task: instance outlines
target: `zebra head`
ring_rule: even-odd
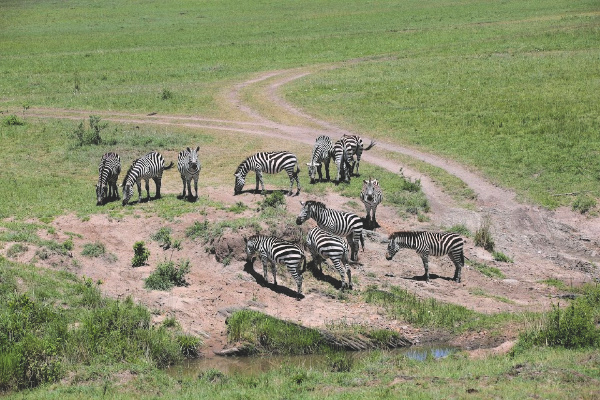
[[[188,168],[190,172],[194,173],[194,174],[200,170],[200,164],[198,158],[198,156],[199,146],[195,149],[190,149],[189,147],[186,149],[188,153]]]
[[[398,238],[391,235],[389,239],[387,250],[385,257],[387,260],[391,260],[394,256],[400,249],[401,247]]]
[[[306,164],[308,167],[309,179],[310,177],[311,184],[314,184],[316,180],[317,173],[317,169],[321,164],[317,162],[311,161],[311,163],[306,163]]]
[[[302,202],[301,200],[300,204],[302,205],[302,209],[297,217],[296,222],[297,225],[301,225],[310,218],[310,210],[311,206],[310,205],[310,201],[308,202]]]
[[[373,180],[370,176],[368,181],[363,179],[363,192],[365,193],[365,197],[367,201],[373,201],[374,193],[375,186],[379,184],[378,183],[377,180]]]
[[[237,168],[236,172],[234,174],[235,178],[234,189],[234,195],[237,195],[241,193],[244,185],[245,183],[245,179],[248,172],[249,168],[247,164],[249,160],[246,160],[240,164]]]
[[[257,236],[253,236],[248,239],[244,238],[245,244],[246,242],[246,247],[245,249],[247,257],[247,262],[249,263],[253,263],[253,257],[254,253],[256,253],[257,249],[257,245],[256,247],[257,241]]]
[[[96,186],[97,206],[103,205],[104,199],[106,195],[106,186],[99,183]]]
[[[133,197],[134,193],[134,189],[133,184],[128,183],[123,185],[123,196],[122,205],[124,206],[128,204],[129,200]]]

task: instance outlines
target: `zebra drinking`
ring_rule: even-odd
[[[201,169],[201,165],[198,156],[199,146],[195,149],[191,149],[188,147],[180,152],[178,155],[178,162],[177,166],[180,173],[183,184],[183,191],[181,198],[186,198],[186,186],[187,188],[187,194],[190,199],[192,197],[191,182],[192,178],[194,180],[195,198],[198,199],[198,180]]]
[[[346,134],[342,136],[346,141],[347,151],[349,156],[352,160],[352,167],[350,170],[350,175],[360,176],[359,171],[359,167],[360,161],[363,151],[367,151],[371,149],[377,143],[372,139],[370,145],[366,148],[364,148],[364,144],[362,138],[357,135],[346,135]],[[356,161],[352,158],[356,155]],[[354,172],[354,167],[356,167],[356,172]]]
[[[323,135],[317,138],[313,149],[311,162],[307,164],[311,184],[315,184],[317,172],[319,177],[319,181],[322,182],[322,165],[325,165],[326,180],[330,181],[329,167],[330,159],[332,155],[333,144],[329,136]]]
[[[118,191],[117,182],[121,169],[121,163],[120,158],[116,153],[110,152],[104,154],[101,159],[98,170],[99,170],[99,177],[96,186],[97,205],[103,205],[106,198],[110,199],[114,198],[119,199],[119,195]],[[107,191],[107,185],[108,187],[108,194]]]
[[[253,255],[256,254],[260,257],[263,265],[263,274],[264,278],[268,283],[267,274],[267,268],[269,263],[271,263],[271,269],[273,276],[275,286],[277,287],[276,266],[283,263],[296,282],[297,286],[297,298],[299,301],[302,296],[302,275],[306,268],[306,258],[299,246],[285,240],[272,236],[255,235],[246,240],[246,251],[248,263],[253,264]]]
[[[125,206],[133,196],[134,192],[134,185],[137,185],[138,191],[138,202],[141,202],[141,181],[145,179],[145,186],[148,200],[150,199],[149,188],[149,179],[153,179],[156,186],[156,194],[155,198],[161,198],[160,192],[162,175],[164,170],[169,169],[174,165],[172,161],[168,167],[164,167],[164,158],[157,152],[153,151],[140,158],[136,159],[129,168],[123,182],[123,206]]]
[[[300,225],[312,217],[320,228],[335,235],[346,237],[351,250],[351,261],[358,261],[359,240],[362,245],[364,251],[363,222],[356,214],[329,209],[322,202],[312,201],[300,202],[303,207],[296,220],[296,224]]]
[[[334,144],[331,154],[331,158],[333,158],[337,168],[336,184],[338,184],[342,181],[349,183],[352,169],[352,156],[348,152],[348,147],[346,143],[346,139],[343,137]]]
[[[351,270],[348,265],[348,256],[349,250],[347,242],[341,238],[330,233],[318,227],[309,230],[306,240],[306,244],[312,255],[314,263],[321,269],[321,262],[324,261],[327,265],[326,258],[331,259],[334,267],[340,275],[340,279],[342,284],[340,290],[347,288],[352,288],[351,275]],[[348,278],[348,284],[345,280],[346,274]]]
[[[402,232],[396,232],[390,235],[387,251],[385,258],[390,261],[401,248],[406,248],[415,250],[421,256],[424,266],[425,271],[424,276],[425,280],[429,283],[429,278],[428,259],[429,255],[438,256],[448,255],[454,264],[455,268],[454,279],[457,283],[461,283],[461,270],[464,263],[464,258],[463,247],[464,241],[457,233],[426,232],[422,231],[406,231]]]
[[[377,207],[381,202],[383,198],[382,191],[379,184],[377,180],[370,177],[369,176],[369,180],[363,180],[363,186],[360,194],[360,198],[364,205],[366,210],[366,215],[365,219],[368,225],[375,227],[376,221],[376,211]]]
[[[278,152],[260,152],[245,159],[238,167],[234,175],[235,177],[234,195],[240,194],[245,183],[246,177],[249,171],[254,171],[256,175],[256,192],[259,193],[259,182],[262,187],[263,192],[265,190],[262,174],[262,172],[272,174],[285,170],[288,174],[290,181],[290,189],[288,195],[292,195],[293,183],[296,182],[297,188],[297,196],[300,192],[300,184],[298,174],[300,171],[297,159],[295,155],[286,151],[280,151]]]

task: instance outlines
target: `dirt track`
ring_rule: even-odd
[[[377,231],[384,237],[397,229],[425,229],[462,224],[475,231],[484,215],[491,218],[497,248],[514,259],[513,264],[493,262],[489,254],[468,241],[466,253],[469,258],[496,266],[506,275],[506,279],[491,279],[470,268],[463,271],[463,283],[458,284],[440,277],[451,277],[454,269],[447,258],[431,259],[431,272],[437,277],[429,284],[413,278],[422,274],[422,263],[415,253],[405,250],[391,262],[384,259],[385,246],[375,238],[367,242],[365,252],[360,254],[362,267],[354,271],[359,291],[370,284],[402,286],[418,295],[455,303],[483,312],[538,310],[549,306],[556,290],[538,281],[549,278],[556,278],[574,284],[594,280],[598,275],[600,226],[600,220],[587,218],[565,208],[553,211],[517,202],[513,192],[495,186],[476,173],[443,158],[379,141],[375,148],[363,154],[363,160],[397,173],[402,166],[405,176],[420,179],[431,206],[431,222],[422,224],[398,218],[394,210],[384,207],[377,213],[381,226]],[[242,259],[235,259],[226,267],[205,251],[200,243],[184,242],[184,249],[173,257],[191,259],[194,267],[189,277],[191,286],[167,292],[145,291],[142,281],[154,267],[131,268],[129,262],[133,242],[146,239],[165,224],[157,218],[131,218],[115,221],[98,214],[85,223],[72,216],[56,218],[57,238],[66,238],[65,232],[80,233],[84,238],[76,241],[75,255],[80,254],[82,244],[98,240],[104,242],[108,251],[117,255],[119,261],[112,265],[104,259],[81,259],[81,268],[75,272],[103,281],[102,289],[109,295],[116,297],[131,295],[151,308],[162,311],[157,320],[164,318],[167,313],[174,313],[187,331],[204,335],[207,343],[206,355],[225,346],[225,315],[235,307],[252,307],[281,318],[312,326],[343,322],[390,328],[417,339],[424,333],[400,322],[388,319],[376,308],[359,302],[356,295],[343,302],[329,297],[323,287],[328,285],[313,278],[305,279],[306,298],[299,302],[267,285],[259,285],[254,275],[244,271]],[[327,134],[334,139],[349,132],[305,114],[282,99],[277,91],[282,85],[307,75],[308,69],[269,72],[235,86],[223,94],[222,101],[239,117],[229,120],[179,116],[130,114],[109,112],[48,109],[29,109],[29,117],[80,119],[92,113],[101,116],[103,120],[131,124],[175,125],[214,131],[222,130],[247,135],[259,135],[300,142],[312,147],[316,136]],[[381,148],[410,156],[441,168],[463,180],[477,195],[475,211],[461,208],[427,177],[383,156]],[[249,193],[232,198],[231,187],[210,190],[210,196],[227,204],[256,201],[260,198]],[[190,216],[173,225],[174,236],[183,236],[183,230],[198,218]],[[260,96],[262,112],[242,101],[242,93]],[[336,195],[330,195],[324,200],[331,208],[343,208],[347,200]],[[151,243],[152,267],[165,256],[155,243]],[[487,344],[485,331],[480,338],[468,338],[477,346]],[[292,200],[287,207],[291,213],[299,212],[299,204]],[[221,212],[208,216],[212,221],[231,217]],[[508,333],[505,338],[489,338],[490,346],[512,337]],[[21,256],[20,261],[31,261],[32,251]],[[293,288],[291,281],[282,279],[279,284]],[[107,240],[105,232],[109,229],[116,234]],[[265,109],[280,122],[266,116]],[[255,262],[255,271],[263,269]]]

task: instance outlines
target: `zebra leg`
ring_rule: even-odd
[[[192,179],[191,177],[187,179],[187,188],[188,194],[187,192],[188,198],[192,198],[192,194],[191,183]]]
[[[326,177],[326,181],[330,181],[330,177],[329,166],[330,162],[328,158],[327,161],[325,163],[325,169]],[[321,175],[320,173],[319,175]]]
[[[255,173],[256,177],[256,188],[255,192],[257,193],[261,193],[259,190],[259,184],[261,185],[262,191],[265,191],[264,183],[262,175],[262,173],[258,168]]]
[[[160,189],[161,191],[161,178],[153,178],[156,188],[156,194],[155,198],[157,199],[161,198]],[[148,197],[150,197],[149,194],[148,192]]]
[[[352,233],[346,237],[347,240],[351,250],[351,254],[350,259],[351,261],[356,262],[358,258],[358,250],[359,246],[357,237],[355,240],[353,233]]]
[[[298,173],[294,173],[294,178],[296,182],[297,187],[297,191],[296,195],[299,195],[301,190],[299,177]],[[290,190],[291,192],[291,189]]]
[[[186,195],[186,180],[185,176],[183,176],[181,177],[183,186],[183,191],[181,197],[183,199],[185,199]]]
[[[345,281],[345,272],[343,266],[340,261],[340,259],[332,259],[332,261],[334,265],[334,267],[339,274],[340,276],[341,284],[340,291],[344,291],[343,290],[347,285]]]
[[[429,282],[429,278],[428,261],[428,253],[424,253],[426,254],[421,254],[422,262],[423,260],[424,268],[425,272],[423,276],[425,278],[426,282]]]
[[[450,255],[450,256],[455,266],[455,273],[453,278],[456,283],[460,283],[461,281],[461,273],[462,267],[464,263],[464,256],[462,252],[459,252],[455,253]]]
[[[266,283],[268,283],[268,259],[264,257],[261,257],[261,261],[263,265],[263,276]]]
[[[351,289],[353,288],[351,280],[351,270],[349,266],[347,265],[345,265],[346,272],[348,279],[348,288]]]
[[[199,198],[198,197],[198,177],[196,176],[194,176],[194,183],[195,195],[195,199]],[[191,187],[190,189],[190,195],[191,193]]]
[[[141,201],[141,181],[139,181],[137,182],[138,194],[138,203],[142,202]],[[148,191],[148,181],[146,181],[146,188]]]

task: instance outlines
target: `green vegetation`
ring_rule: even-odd
[[[15,126],[24,125],[24,122],[14,114],[12,114],[3,118],[2,123],[3,126]]]
[[[587,213],[596,207],[596,199],[588,194],[579,194],[575,199],[572,204],[572,209],[579,212],[583,214]]]
[[[467,263],[484,275],[493,278],[497,278],[501,279],[505,278],[505,276],[500,269],[487,265],[487,264],[469,260]]]
[[[285,196],[281,191],[274,191],[266,196],[260,204],[260,208],[264,210],[264,209],[269,208],[276,208],[285,205],[286,201]]]
[[[172,240],[171,235],[172,229],[167,227],[161,227],[156,233],[151,236],[151,239],[159,243],[160,246],[165,250],[169,249],[173,243]]]
[[[144,281],[144,287],[154,290],[169,290],[175,286],[187,286],[188,284],[185,277],[191,269],[191,266],[188,260],[180,260],[177,265],[172,261],[165,261],[158,264],[155,270]]]
[[[134,252],[134,256],[132,260],[132,267],[139,267],[145,264],[150,256],[150,252],[146,247],[144,241],[139,241],[134,244],[133,248]]]
[[[460,225],[454,225],[451,227],[446,229],[446,232],[453,232],[465,237],[470,237],[473,235],[472,234],[468,228],[464,225],[462,224],[458,224]]]
[[[15,243],[8,249],[6,255],[9,257],[14,257],[27,251],[28,250],[28,246],[20,243]]]
[[[476,246],[482,247],[489,252],[493,252],[495,244],[494,240],[492,236],[491,227],[491,217],[487,216],[482,219],[480,227],[476,231],[474,237],[474,241]]]
[[[96,243],[88,243],[84,244],[83,249],[81,254],[84,256],[89,257],[99,257],[105,254],[106,250],[104,244],[99,242],[94,242]]]
[[[497,251],[493,251],[492,255],[494,259],[494,260],[502,262],[513,263],[513,259],[510,257],[501,252]]]

